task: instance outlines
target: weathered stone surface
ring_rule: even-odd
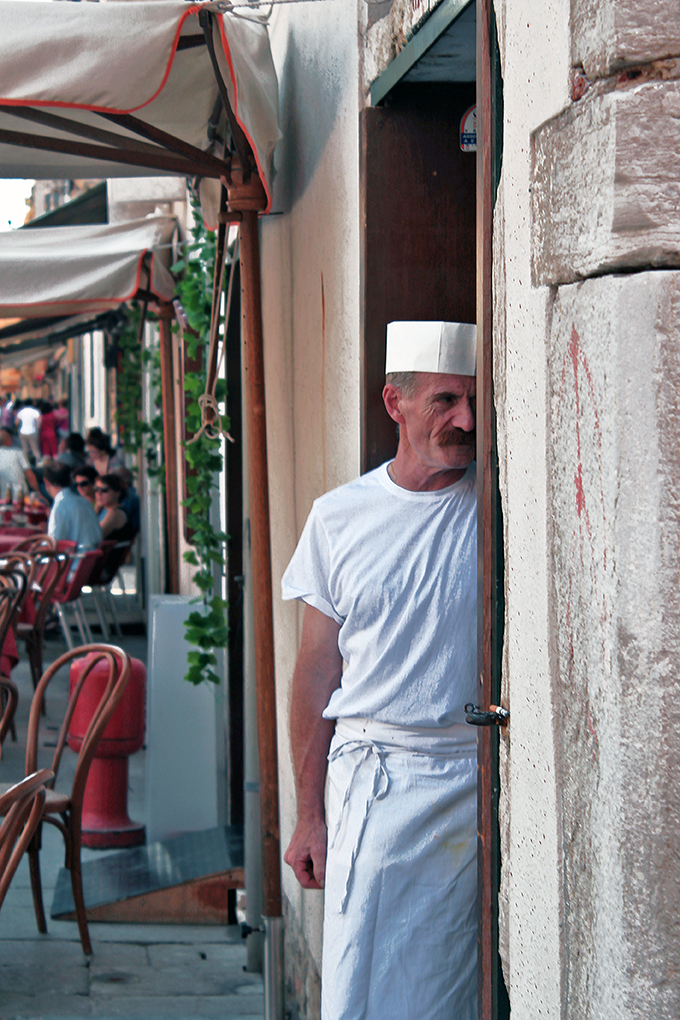
[[[551,507],[553,673],[558,721],[557,769],[562,798],[565,1020],[592,1020],[626,1016],[670,1020],[680,1015],[680,887],[676,879],[680,840],[680,705],[676,699],[680,656],[680,476],[677,438],[680,412],[680,273],[662,271],[598,279],[559,289],[553,308],[548,354],[550,367],[549,496]]]
[[[532,274],[534,284],[564,284],[593,275],[623,269],[680,266],[680,134],[677,128],[680,111],[680,81],[666,81],[619,89],[605,94],[589,96],[546,123],[533,134],[532,197]]]
[[[624,67],[680,54],[680,23],[677,0],[572,0],[572,59],[574,66],[582,64],[589,78],[604,77]]]
[[[285,986],[286,1010],[292,1020],[317,1020],[320,1016],[320,976],[295,913],[284,896],[285,959],[286,963]]]

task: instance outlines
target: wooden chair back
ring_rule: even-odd
[[[94,666],[103,661],[108,665],[108,676],[105,688],[82,741],[71,790],[71,812],[79,827],[82,804],[88,772],[98,744],[107,725],[124,692],[130,677],[131,663],[129,655],[122,649],[113,645],[93,643],[73,649],[63,654],[43,673],[32,700],[28,726],[25,770],[27,775],[37,770],[39,726],[46,689],[54,676],[64,666],[79,658],[90,657],[70,694],[66,712],[58,736],[50,768],[54,776],[47,786],[54,788],[63,750],[66,744],[70,724],[83,687]]]
[[[4,815],[0,829],[0,906],[4,900],[7,890],[21,858],[28,846],[40,822],[46,793],[45,786],[53,777],[52,772],[46,768],[29,775],[19,783],[11,787],[0,796],[0,815]]]
[[[11,552],[0,559],[0,651],[8,630],[16,618],[24,602],[34,578],[36,565],[33,559],[26,554]]]
[[[50,536],[43,534],[37,535],[33,534],[19,540],[12,546],[12,551],[23,551],[33,555],[37,553],[56,550],[57,546],[56,540]]]
[[[0,675],[0,758],[2,750],[2,744],[7,733],[11,729],[15,713],[18,703],[18,689],[11,679]]]
[[[48,792],[41,819],[55,826],[61,831],[66,843],[66,867],[70,870],[72,892],[83,951],[89,956],[92,952],[83,893],[80,854],[81,846],[83,798],[89,770],[102,735],[125,690],[131,674],[131,659],[121,648],[106,644],[89,644],[68,651],[57,659],[43,674],[37,684],[29,716],[26,755],[26,774],[34,772],[37,767],[39,725],[47,687],[57,672],[79,658],[88,657],[70,692],[68,705],[58,737],[51,770],[53,777],[48,783]],[[85,684],[95,666],[105,662],[106,683],[97,705],[92,712],[84,736],[77,734],[81,743],[70,793],[51,793],[75,710]],[[39,863],[39,845],[40,829],[29,847],[31,883],[39,931],[46,932]]]

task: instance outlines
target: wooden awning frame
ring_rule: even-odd
[[[227,190],[227,210],[238,215],[240,235],[245,394],[248,443],[252,566],[260,770],[260,793],[263,852],[263,913],[266,918],[281,918],[278,787],[273,632],[273,617],[264,372],[260,275],[258,213],[267,209],[267,197],[251,146],[235,118],[215,56],[212,40],[216,13],[204,7],[198,15],[203,34],[179,39],[179,48],[207,45],[220,95],[212,120],[216,131],[222,104],[230,131],[225,135],[222,157],[200,149],[129,114],[99,113],[101,119],[132,133],[135,137],[75,122],[69,118],[40,109],[0,104],[0,110],[26,122],[40,124],[74,136],[72,140],[16,131],[0,130],[0,143],[81,156],[187,176],[220,179]],[[174,463],[166,479],[166,503],[172,536],[171,556],[178,565],[178,529],[175,525],[180,497],[176,470],[174,412],[171,408],[172,360],[171,303],[160,303],[160,336],[164,423],[166,442],[166,464]],[[226,222],[222,217],[219,234],[224,235]],[[178,571],[171,583],[177,585]]]

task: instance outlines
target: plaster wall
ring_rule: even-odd
[[[561,905],[559,824],[549,646],[547,537],[546,525],[550,512],[546,498],[546,312],[549,289],[532,287],[530,181],[531,131],[568,104],[571,43],[568,0],[518,4],[506,0],[496,5],[503,80],[503,161],[494,219],[494,380],[498,421],[500,483],[503,508],[506,610],[502,700],[511,710],[511,722],[501,739],[502,792],[500,810],[502,861],[500,905],[501,951],[513,1014],[525,1020],[561,1017]]]
[[[276,665],[278,692],[279,760],[282,849],[288,844],[295,822],[295,795],[288,736],[289,687],[299,640],[302,612],[297,605],[280,601],[280,578],[293,551],[314,498],[359,474],[360,315],[359,296],[360,275],[357,8],[355,0],[274,7],[269,26],[279,85],[283,140],[278,150],[273,214],[263,221],[261,231],[264,336],[270,476]],[[301,891],[290,870],[283,865],[283,886],[290,929],[301,933],[313,965],[288,954],[288,981],[303,1014],[312,1015],[318,1007],[314,968],[320,968],[322,893]]]

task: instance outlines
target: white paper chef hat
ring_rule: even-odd
[[[437,321],[395,321],[387,325],[386,373],[419,372],[445,373],[471,376],[476,374],[476,328],[475,324]]]

